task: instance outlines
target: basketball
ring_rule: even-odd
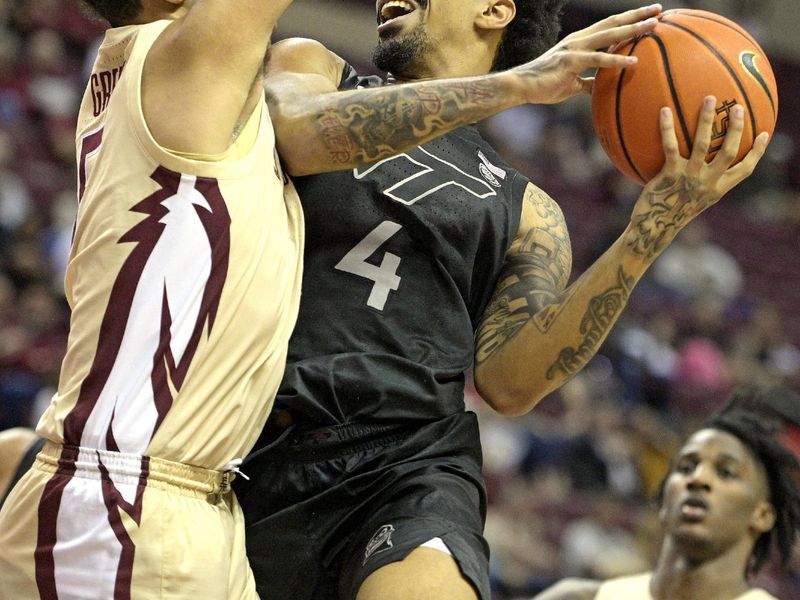
[[[730,110],[738,103],[745,108],[745,125],[736,162],[742,160],[752,146],[754,140],[763,130],[772,135],[778,114],[778,97],[776,81],[765,53],[751,35],[735,22],[711,12],[687,9],[675,9],[662,12],[655,30],[609,50],[614,53],[637,56],[638,64],[630,69],[599,69],[592,91],[592,114],[594,128],[607,155],[622,172],[641,183],[646,183],[660,171],[664,162],[659,125],[659,112],[662,107],[670,107],[673,113],[681,156],[689,157],[703,99],[711,94],[718,100],[711,142],[706,160],[710,161],[722,146],[729,122]]]

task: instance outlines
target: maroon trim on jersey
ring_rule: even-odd
[[[217,180],[208,178],[198,178],[195,186],[197,190],[208,202],[212,212],[196,207],[198,215],[206,230],[211,245],[212,255],[212,262],[211,271],[202,302],[201,315],[207,315],[209,332],[213,328],[228,270],[230,255],[230,227],[231,221],[226,204],[219,188]],[[188,364],[179,369],[180,381],[183,381]],[[195,330],[198,338],[201,330]]]
[[[149,216],[121,236],[119,243],[138,242],[123,266],[113,286],[107,309],[102,322],[94,363],[82,385],[78,401],[65,420],[65,439],[68,444],[79,444],[86,423],[109,377],[123,338],[133,298],[142,272],[165,226],[159,221],[168,213],[162,202],[177,193],[181,175],[159,166],[150,178],[161,185],[161,189],[132,208]],[[170,348],[170,335],[171,317],[164,290],[161,315],[161,338],[153,359],[153,370],[151,381],[158,417],[154,431],[159,427],[171,407],[173,399],[169,379],[177,390],[182,387],[207,321],[209,331],[213,328],[228,270],[230,251],[230,217],[217,181],[211,178],[196,178],[195,188],[207,201],[211,210],[195,205],[198,216],[206,231],[211,248],[212,260],[210,273],[195,326],[180,362],[176,363]]]
[[[116,414],[116,407],[115,405],[110,421],[109,426],[106,432],[106,449],[115,452],[119,452],[119,448],[115,438],[113,434],[113,429],[112,425]]]
[[[133,569],[135,554],[135,545],[124,525],[119,510],[124,510],[137,525],[141,524],[144,491],[147,485],[147,478],[149,474],[149,457],[142,457],[139,481],[133,505],[126,501],[116,487],[98,453],[98,465],[101,475],[103,499],[108,512],[109,523],[122,547],[115,580],[114,600],[130,600]]]
[[[78,175],[79,185],[78,198],[79,204],[83,197],[85,190],[87,181],[86,168],[86,162],[88,155],[98,149],[102,142],[103,134],[102,128],[84,137],[81,144],[80,158],[79,162]]]
[[[153,358],[153,370],[151,378],[154,399],[158,415],[155,430],[159,427],[172,405],[173,397],[169,383],[170,379],[176,391],[181,389],[207,323],[209,333],[213,328],[228,270],[230,251],[230,217],[223,197],[219,189],[217,180],[209,178],[196,178],[195,188],[209,204],[210,211],[199,205],[194,207],[207,234],[211,250],[211,267],[195,325],[181,360],[176,363],[170,344],[171,340],[170,329],[172,324],[166,289],[163,294],[161,316],[161,335],[157,351]]]
[[[135,292],[142,272],[165,226],[159,222],[168,212],[163,202],[177,193],[181,178],[181,174],[159,167],[150,177],[160,185],[160,189],[134,206],[131,210],[149,215],[120,238],[119,243],[137,242],[122,267],[113,285],[106,310],[100,328],[98,343],[93,363],[82,385],[76,405],[65,418],[64,427],[65,444],[80,445],[84,428],[106,384],[114,365],[122,342]]]
[[[181,361],[176,364],[170,352],[168,356],[172,374],[172,380],[176,388],[180,389],[184,381],[207,321],[209,333],[213,328],[228,270],[230,250],[230,216],[216,180],[207,178],[197,178],[195,188],[209,203],[211,212],[195,204],[196,212],[207,233],[211,248],[211,268],[209,278],[205,288],[197,321]]]
[[[38,506],[38,521],[37,544],[34,554],[35,564],[35,576],[39,593],[42,600],[54,600],[58,599],[55,577],[55,569],[53,549],[57,541],[57,521],[63,490],[72,478],[76,469],[75,464],[79,452],[77,447],[63,447],[56,472],[46,485]]]
[[[94,361],[82,385],[77,402],[64,421],[65,446],[79,446],[88,418],[92,413],[114,367],[127,325],[134,296],[144,269],[165,227],[161,220],[169,212],[162,202],[177,194],[182,175],[159,166],[150,177],[160,185],[160,189],[134,206],[131,210],[148,215],[122,236],[118,243],[136,242],[114,282],[102,322]],[[170,346],[171,314],[165,287],[162,296],[160,339],[154,355],[151,382],[158,417],[153,431],[154,435],[172,405],[173,400],[170,381],[176,390],[181,389],[207,322],[208,332],[213,328],[228,270],[230,254],[230,216],[216,179],[196,178],[195,188],[206,200],[211,210],[195,205],[195,209],[208,237],[211,250],[211,269],[201,302],[199,314],[185,351],[177,365]],[[115,600],[129,600],[135,547],[121,520],[119,510],[125,510],[138,525],[141,520],[143,495],[149,472],[149,457],[142,457],[140,482],[133,506],[126,502],[115,486],[105,466],[100,462],[103,497],[108,513],[109,522],[122,548],[115,586]],[[49,481],[46,488],[58,493],[45,494],[40,505],[40,529],[36,552],[37,560],[37,582],[41,571],[42,581],[51,587],[44,588],[56,599],[53,548],[57,542],[56,523],[62,492],[76,469],[72,463],[70,472],[65,471],[63,477]],[[115,409],[106,434],[107,449],[119,451],[112,429]]]

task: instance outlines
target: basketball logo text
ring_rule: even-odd
[[[720,150],[727,132],[730,120],[730,111],[737,103],[735,98],[730,100],[723,100],[716,108],[716,114],[712,129],[711,141],[708,152],[713,155]]]

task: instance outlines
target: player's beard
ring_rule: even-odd
[[[373,62],[378,69],[403,79],[413,79],[418,66],[424,54],[430,46],[431,43],[423,24],[419,23],[409,34],[403,36],[389,37],[385,39],[380,39],[373,53]]]

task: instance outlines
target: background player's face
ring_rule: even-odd
[[[372,59],[379,69],[405,79],[437,77],[437,64],[456,53],[468,51],[465,45],[474,35],[474,19],[482,4],[480,0],[378,0],[376,4],[379,40]]]
[[[694,434],[680,450],[665,483],[661,515],[667,534],[688,554],[699,560],[718,556],[737,544],[745,544],[749,549],[760,534],[771,528],[773,511],[768,499],[768,485],[763,468],[747,447],[734,436],[726,432],[713,429],[704,429]]]

